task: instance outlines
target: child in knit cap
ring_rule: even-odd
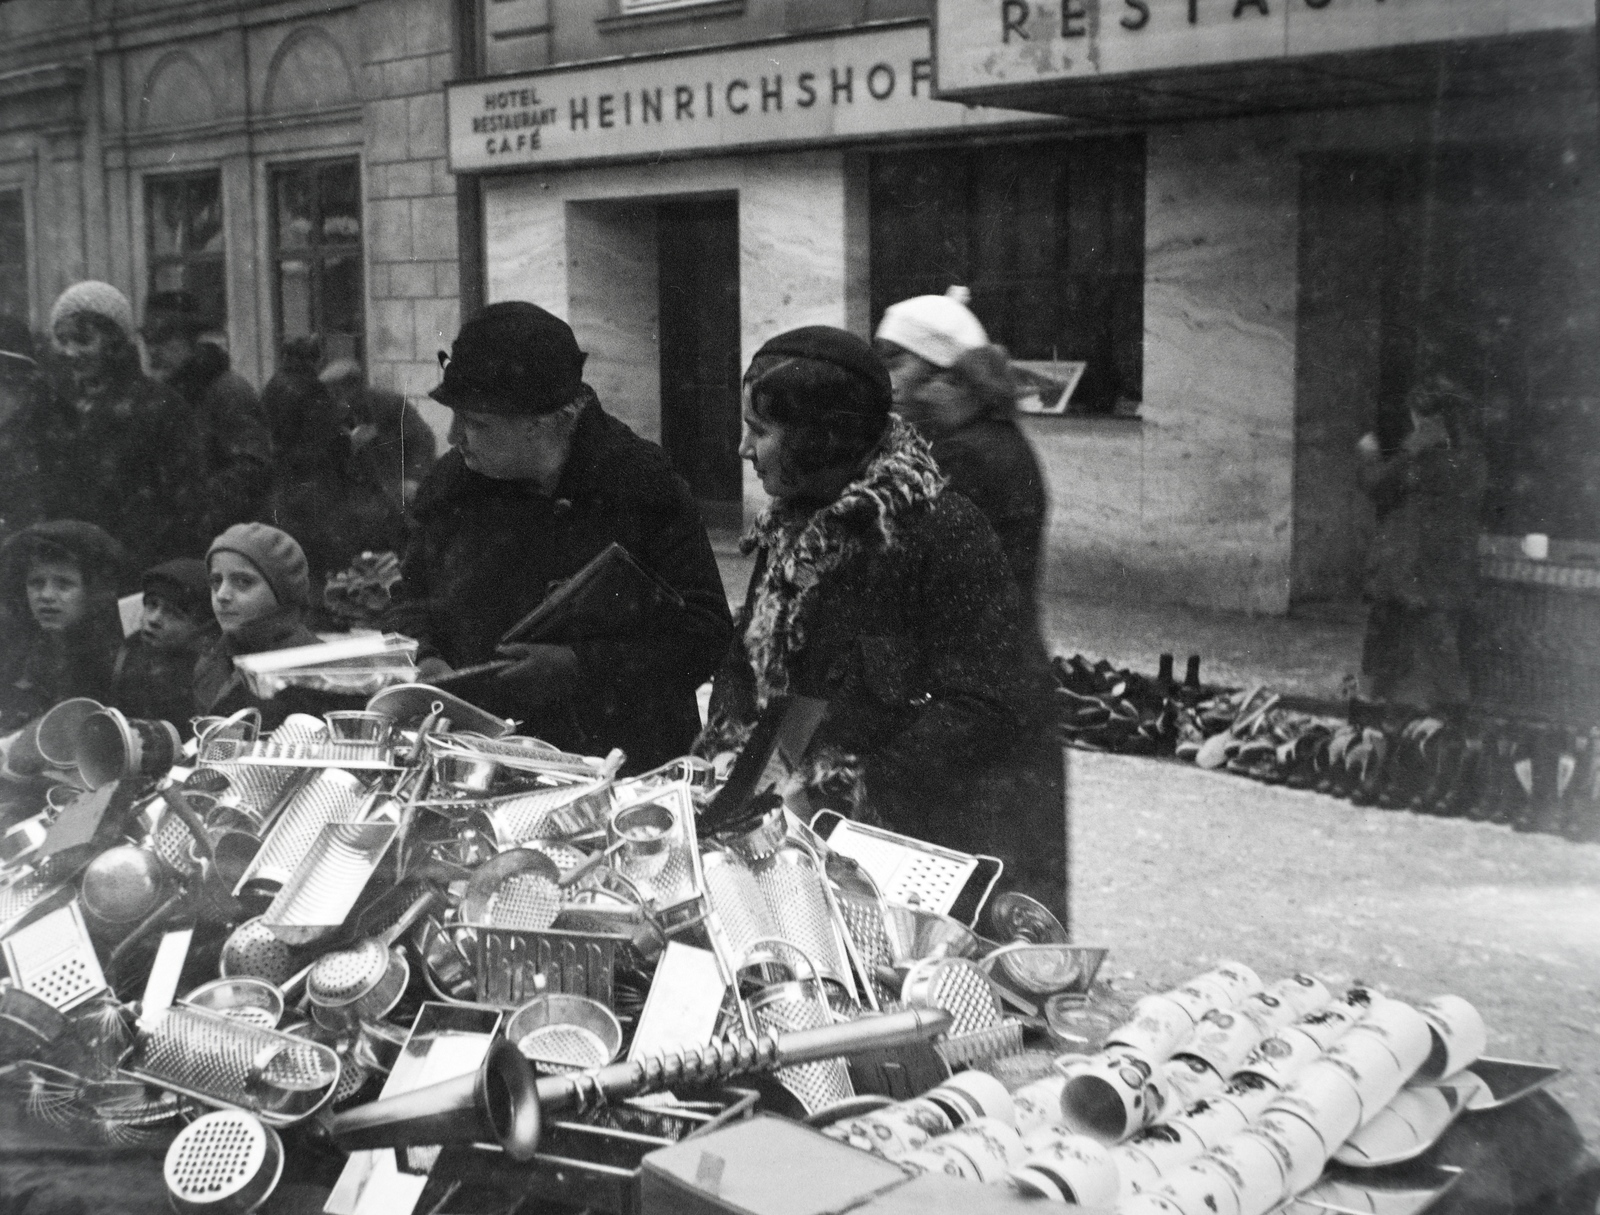
[[[314,644],[320,640],[304,622],[310,605],[310,581],[306,557],[299,543],[283,530],[251,521],[230,527],[212,542],[207,552],[211,605],[221,636],[203,653],[194,671],[195,710],[202,715],[224,716],[250,706],[261,710],[263,729],[273,729],[292,712],[318,714],[336,708],[358,707],[350,699],[297,688],[286,689],[268,701],[255,696],[233,664],[235,657]]]
[[[122,646],[113,678],[111,703],[132,718],[169,721],[185,733],[195,712],[193,682],[198,656],[216,641],[218,632],[210,606],[209,573],[205,562],[197,558],[178,558],[147,570],[142,577],[143,617],[142,629]]]

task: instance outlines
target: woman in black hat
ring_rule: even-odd
[[[741,448],[773,501],[745,541],[758,554],[733,648],[717,678],[703,751],[738,746],[770,697],[788,693],[826,700],[829,710],[807,753],[804,776],[813,801],[880,820],[891,829],[955,849],[998,855],[1006,862],[1006,881],[1065,916],[1066,854],[1063,765],[1050,717],[1048,668],[1027,624],[1021,598],[995,534],[976,507],[945,487],[926,443],[890,411],[891,391],[887,369],[864,342],[841,330],[818,326],[792,331],[768,342],[755,356],[744,378],[746,434]]]

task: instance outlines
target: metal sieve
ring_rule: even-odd
[[[399,917],[379,935],[362,939],[354,947],[327,953],[313,964],[307,975],[307,991],[315,1020],[326,1028],[338,1030],[352,1028],[358,1021],[379,1021],[399,1002],[410,980],[410,967],[404,950],[393,945],[433,905],[436,896],[429,890],[416,897]]]
[[[517,1010],[506,1023],[505,1036],[529,1060],[550,1070],[588,1070],[606,1065],[615,1059],[621,1047],[623,1030],[611,1010],[597,1001],[580,995],[553,993],[536,997]]]
[[[172,1207],[181,1215],[248,1215],[266,1202],[277,1186],[284,1164],[283,1146],[276,1132],[246,1112],[223,1109],[201,1117],[178,1133],[167,1150],[162,1171]]]
[[[756,942],[777,937],[778,928],[750,866],[740,855],[727,851],[708,851],[700,859],[708,900],[718,915],[732,964],[737,967],[749,956]]]
[[[271,983],[281,985],[295,973],[294,955],[289,945],[278,938],[257,916],[243,921],[228,936],[221,947],[219,969],[222,976],[228,978],[247,976],[259,977]]]
[[[459,909],[462,923],[481,927],[542,932],[553,924],[560,907],[559,872],[554,862],[544,853],[518,847],[502,853],[479,868],[469,881]]]
[[[182,997],[182,1003],[214,1012],[245,1024],[271,1029],[277,1026],[284,1012],[284,996],[277,986],[262,979],[251,977],[215,979],[201,985]]]

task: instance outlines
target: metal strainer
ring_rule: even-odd
[[[487,928],[542,932],[553,924],[560,908],[559,871],[549,855],[530,849],[507,850],[478,868],[469,881],[461,905],[461,923]]]
[[[613,1061],[621,1048],[622,1029],[611,1009],[595,1000],[574,994],[552,993],[537,997],[517,1010],[506,1023],[505,1036],[524,1056],[547,1070],[580,1071],[601,1067]]]
[[[277,985],[283,985],[295,972],[294,956],[289,945],[279,939],[257,916],[242,922],[227,937],[221,948],[219,969],[222,976],[228,978],[247,976],[259,977]]]
[[[949,1034],[954,1037],[992,1028],[1002,1023],[1002,1009],[998,996],[986,976],[977,964],[965,959],[949,958],[930,958],[914,965],[907,974],[902,989],[902,998],[906,1006],[943,1009],[951,1013],[953,1021]]]
[[[284,1160],[282,1143],[276,1132],[248,1113],[235,1110],[222,1110],[203,1116],[181,1131],[169,1146],[162,1171],[173,1207],[181,1215],[247,1215],[261,1206],[272,1194],[281,1176]]]

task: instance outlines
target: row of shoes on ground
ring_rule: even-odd
[[[1505,824],[1517,830],[1557,834],[1573,840],[1600,841],[1600,728],[1584,729],[1459,710],[1446,715],[1408,712],[1353,700],[1347,720],[1285,710],[1266,688],[1221,691],[1198,688],[1197,659],[1191,659],[1191,677],[1180,686],[1170,679],[1170,659],[1154,679],[1075,655],[1055,660],[1062,740],[1079,747],[1127,754],[1166,755],[1266,782],[1344,797],[1356,804]]]

